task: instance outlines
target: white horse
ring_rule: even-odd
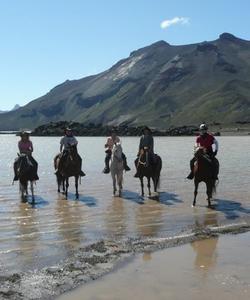
[[[124,168],[122,156],[122,148],[120,143],[115,143],[112,149],[111,161],[110,166],[111,175],[113,180],[113,195],[115,195],[117,190],[116,184],[116,180],[117,181],[119,189],[119,197],[121,197],[122,188],[123,176],[123,172]]]

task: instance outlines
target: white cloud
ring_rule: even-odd
[[[185,24],[189,24],[189,18],[185,17],[174,17],[174,18],[169,20],[165,20],[161,22],[161,28],[164,29],[165,29],[173,25],[180,24],[184,25]]]

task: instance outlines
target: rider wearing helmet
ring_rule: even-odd
[[[39,178],[37,174],[38,166],[38,165],[37,161],[33,158],[32,154],[33,150],[33,145],[31,140],[30,139],[30,132],[26,131],[22,131],[20,134],[21,139],[20,139],[18,143],[18,147],[20,154],[23,154],[27,155],[28,158],[30,163],[34,168],[34,180],[39,180]],[[20,178],[18,178],[19,157],[17,157],[14,163],[14,179],[12,180],[16,181]]]
[[[217,181],[218,177],[219,169],[219,163],[217,159],[214,157],[217,155],[218,149],[218,142],[215,138],[211,133],[208,133],[208,127],[205,123],[201,124],[199,128],[200,131],[200,135],[196,138],[195,148],[199,148],[200,147],[205,149],[206,150],[206,154],[209,155],[212,160],[213,167],[214,171],[214,177]],[[194,156],[190,162],[190,167],[191,171],[189,175],[188,174],[187,179],[192,179],[194,178],[194,174],[193,170],[196,159]],[[214,144],[214,152],[213,149],[212,144],[213,146]]]
[[[139,157],[142,152],[145,149],[147,149],[149,154],[147,157],[147,164],[149,164],[151,162],[153,165],[155,160],[154,149],[154,141],[151,129],[147,126],[145,126],[142,131],[142,135],[140,139],[139,148],[139,150],[137,156]],[[134,176],[135,177],[139,177],[137,170]],[[137,165],[138,157],[135,161],[136,166]]]
[[[106,148],[105,153],[106,153],[105,162],[105,167],[103,171],[104,174],[108,174],[110,171],[109,164],[110,158],[111,160],[112,149],[115,143],[121,143],[120,139],[117,135],[116,129],[114,127],[111,131],[111,136],[108,137],[106,142],[104,146]],[[126,157],[124,153],[122,153],[123,164],[125,171],[130,171],[130,169],[128,165],[127,166],[127,161]]]
[[[68,154],[68,152],[71,146],[77,146],[78,142],[73,133],[72,129],[70,128],[66,128],[64,131],[64,136],[61,138],[60,143],[60,149],[61,157],[59,161],[58,168],[55,172],[56,175],[59,169],[60,170],[62,165],[66,158]],[[86,174],[82,171],[81,166],[82,168],[82,160],[81,156],[77,153],[78,154],[78,158],[80,162],[80,171],[79,175],[81,176],[85,176]]]

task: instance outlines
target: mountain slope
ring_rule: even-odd
[[[157,127],[165,127],[198,123],[202,121],[210,122],[214,121],[233,122],[240,120],[250,120],[250,42],[238,38],[225,32],[216,41],[180,46],[173,46],[161,41],[131,53],[129,57],[120,61],[108,70],[97,75],[84,78],[79,80],[67,81],[53,89],[47,94],[12,112],[1,114],[0,121],[0,129],[18,129],[24,127],[32,128],[51,121],[70,120],[87,123],[118,124],[124,123],[132,125],[139,125],[146,124]]]

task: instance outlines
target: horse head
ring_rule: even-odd
[[[120,143],[116,143],[113,145],[112,152],[112,157],[118,160],[118,161],[122,161],[122,147]]]
[[[206,149],[203,147],[199,147],[195,150],[194,155],[197,159],[198,159],[204,156],[205,153],[206,155]]]

